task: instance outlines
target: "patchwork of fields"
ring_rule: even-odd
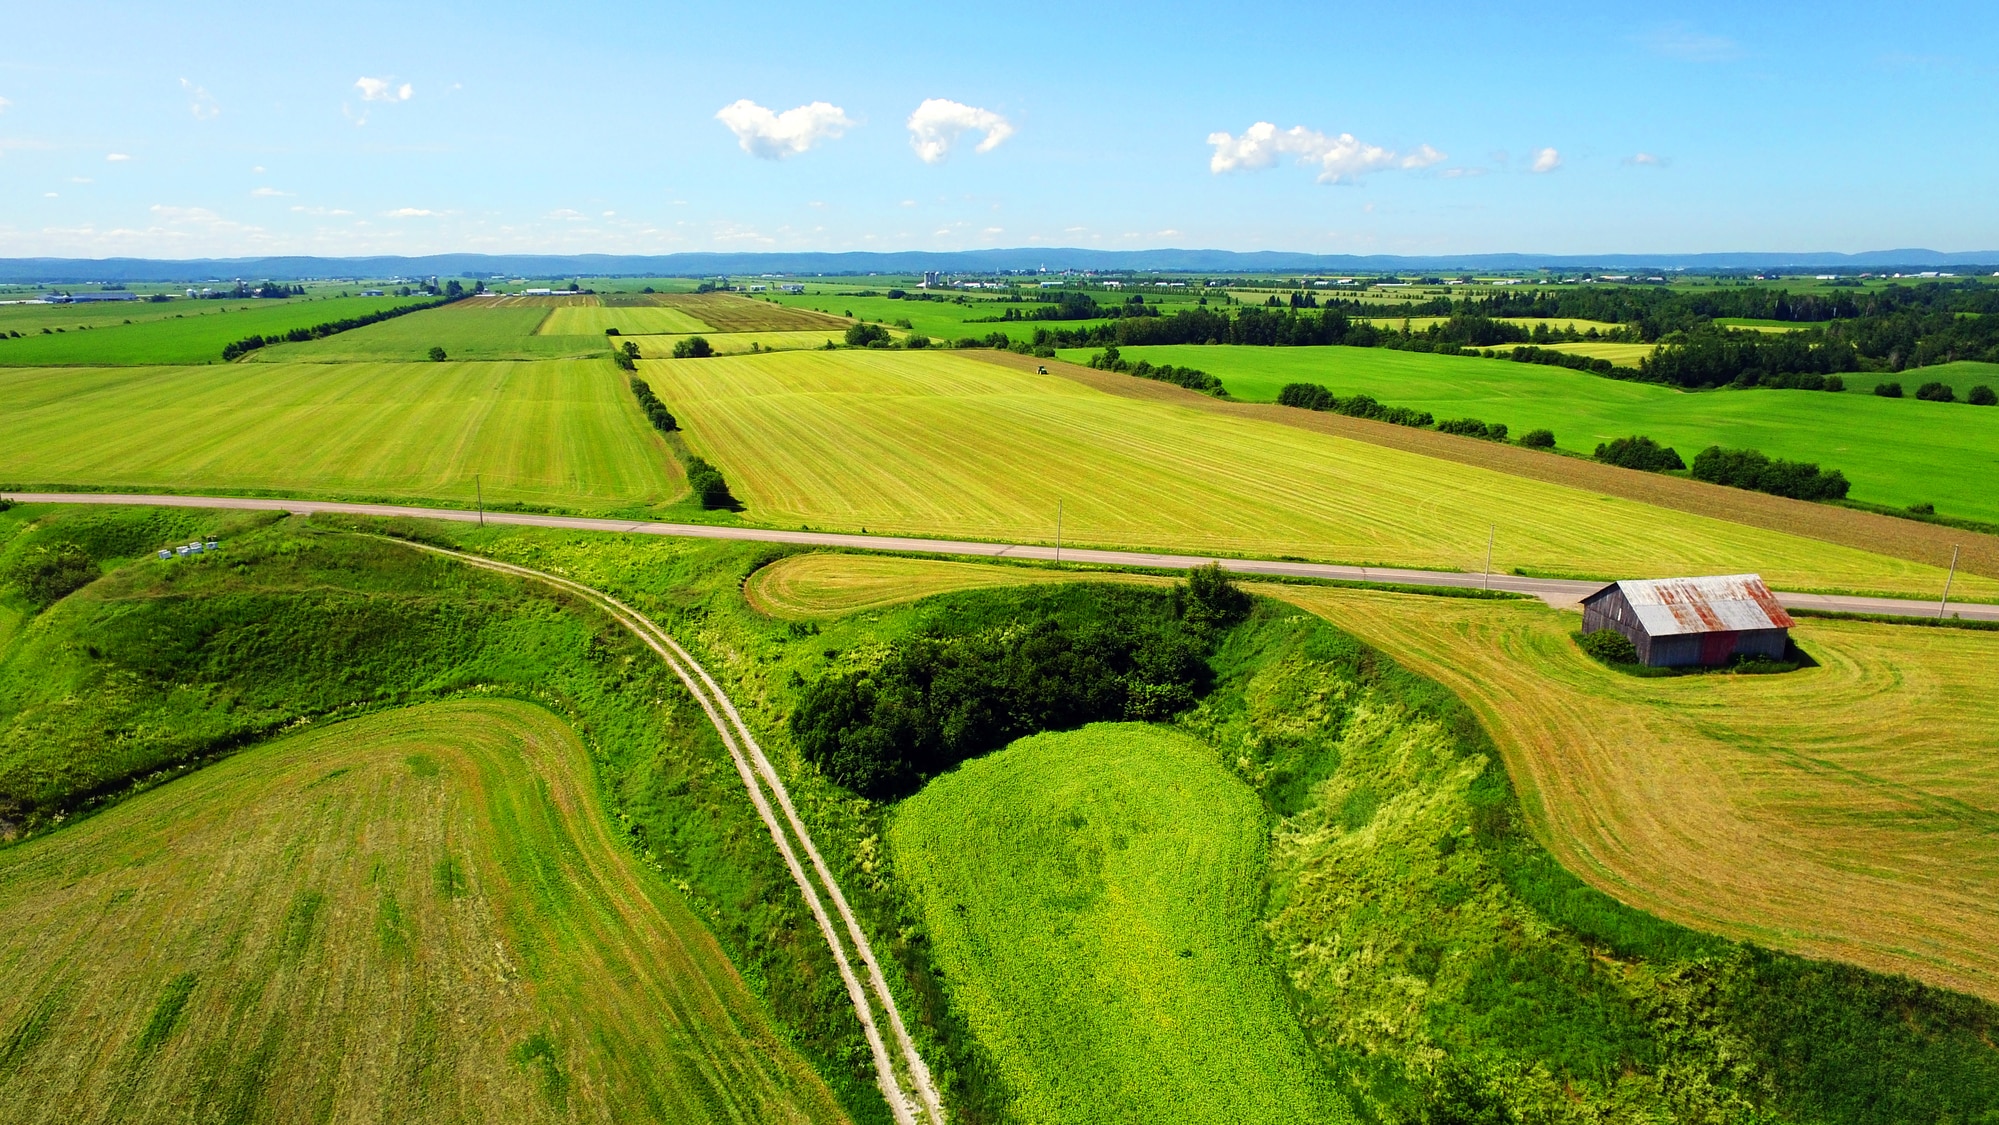
[[[1065,542],[1477,570],[1483,565],[1488,526],[1497,529],[1493,567],[1582,575],[1760,572],[1777,585],[1930,593],[1943,585],[1937,568],[1255,420],[1221,417],[1177,405],[1118,398],[1063,380],[944,354],[843,351],[643,363],[645,377],[683,420],[693,446],[724,469],[736,494],[766,524],[1050,542],[1061,503]],[[1958,575],[1965,597],[1999,591],[1999,581]]]
[[[524,305],[475,305],[469,299],[438,309],[427,310],[308,342],[270,345],[245,357],[252,362],[318,362],[427,361],[431,347],[443,347],[450,359],[462,360],[555,359],[607,356],[611,345],[603,335],[554,336],[536,333],[547,318],[558,313],[598,311],[590,309],[553,309]]]
[[[1124,358],[1197,367],[1219,377],[1233,398],[1272,403],[1283,385],[1293,382],[1321,383],[1338,395],[1371,394],[1382,402],[1430,411],[1440,418],[1474,417],[1507,424],[1514,435],[1539,427],[1553,430],[1560,448],[1588,454],[1601,442],[1641,433],[1678,448],[1686,460],[1710,444],[1759,449],[1773,456],[1812,461],[1843,471],[1852,483],[1852,498],[1893,506],[1934,502],[1939,512],[1999,522],[1999,492],[1987,484],[1999,476],[1999,409],[1880,398],[1859,389],[1860,375],[1846,393],[1768,390],[1685,392],[1653,384],[1618,381],[1551,366],[1378,349],[1170,346],[1123,349]],[[1939,367],[1901,375],[1912,394],[1916,379]],[[1080,363],[1091,353],[1080,348],[1061,354]]]
[[[669,307],[572,307],[550,309],[535,334],[546,336],[570,335],[602,337],[609,328],[625,335],[708,332],[715,329],[687,312]]]
[[[323,497],[437,499],[471,504],[482,487],[485,502],[593,510],[628,510],[668,503],[685,490],[681,471],[659,437],[644,422],[620,372],[604,361],[487,363],[230,364],[210,367],[33,369],[0,374],[0,442],[6,479],[15,485],[58,484],[110,489],[272,491]]]
[[[59,833],[0,853],[0,1027],[10,1028],[0,1086],[11,1120],[50,1122],[314,1117],[537,1121],[644,1118],[754,1122],[846,1120],[825,1086],[782,1045],[728,959],[683,900],[637,869],[600,806],[583,743],[550,713],[518,702],[488,701],[429,705],[345,722],[266,743]]]
[[[154,308],[174,310],[172,314],[146,319],[125,312],[135,323],[108,323],[108,317],[91,329],[42,334],[39,329],[20,338],[0,340],[0,366],[189,364],[219,362],[226,345],[252,335],[270,335],[419,303],[430,298],[350,297],[275,301],[177,301]],[[88,319],[68,320],[70,306],[42,306],[61,310],[66,315],[53,326],[92,323]],[[14,309],[0,310],[0,327],[12,328]],[[37,311],[33,316],[46,319],[47,312]]]

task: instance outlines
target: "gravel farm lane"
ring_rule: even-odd
[[[1259,576],[1297,577],[1435,587],[1481,588],[1527,594],[1559,607],[1572,605],[1601,586],[1600,582],[1537,578],[1498,573],[1456,572],[1073,548],[1037,545],[623,520],[450,509],[273,498],[94,493],[6,493],[4,497],[21,503],[121,504],[278,511],[304,515],[320,512],[367,516],[420,518],[617,533],[739,540],[863,550],[1067,562],[1107,566],[1185,569],[1215,561],[1235,573]],[[1788,608],[1935,618],[1943,608],[1940,589],[1938,601],[1777,591],[1779,601]],[[1999,605],[1951,602],[1948,611],[1967,620],[1999,621]]]

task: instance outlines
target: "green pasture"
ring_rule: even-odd
[[[307,299],[271,300],[257,299],[191,300],[176,296],[171,301],[157,302],[141,299],[133,301],[52,305],[42,304],[0,304],[0,332],[38,333],[45,327],[74,331],[82,326],[101,327],[183,318],[197,314],[215,314],[225,310],[265,309],[302,303]]]
[[[252,335],[269,335],[416,303],[430,298],[353,297],[265,302],[185,301],[149,308],[174,308],[172,316],[142,321],[136,316],[133,324],[114,323],[85,330],[30,334],[0,341],[0,366],[184,364],[219,362],[225,345]]]
[[[427,359],[431,347],[443,347],[451,359],[550,359],[600,357],[608,354],[611,345],[602,334],[571,336],[540,335],[535,332],[545,317],[560,310],[523,306],[472,306],[462,303],[415,313],[313,341],[270,346],[250,354],[249,359],[258,362],[360,362],[394,360],[415,361]]]
[[[1340,396],[1365,392],[1388,404],[1427,410],[1442,418],[1473,417],[1506,424],[1515,435],[1537,428],[1551,428],[1561,449],[1589,454],[1599,442],[1640,433],[1677,448],[1686,459],[1709,445],[1759,449],[1772,456],[1811,461],[1843,471],[1852,483],[1852,499],[1896,506],[1933,502],[1941,513],[1999,521],[1999,419],[1999,408],[1885,399],[1869,394],[1875,380],[1899,379],[1911,397],[1917,385],[1934,377],[1962,384],[1960,395],[1976,381],[1999,385],[1999,365],[1963,363],[1907,371],[1895,376],[1854,375],[1844,393],[1760,389],[1687,392],[1653,384],[1619,381],[1551,366],[1380,349],[1174,346],[1123,349],[1124,358],[1193,366],[1217,375],[1234,398],[1271,403],[1283,385],[1293,382],[1321,383]],[[1064,358],[1087,359],[1088,349],[1062,352]]]
[[[536,333],[547,336],[603,336],[609,328],[628,335],[708,332],[714,328],[681,309],[657,306],[569,306],[549,310]]]
[[[851,313],[855,318],[892,324],[907,318],[914,330],[942,341],[974,336],[981,339],[994,332],[1006,333],[1012,340],[1029,340],[1036,328],[1075,330],[1106,323],[1110,320],[997,322],[1011,308],[1025,318],[1044,303],[1033,298],[1045,296],[1052,301],[1059,290],[1032,290],[1020,303],[979,294],[944,291],[945,300],[914,300],[851,296],[836,293],[772,294],[776,301],[790,306],[818,310],[837,316]],[[1130,293],[1089,291],[1100,305],[1124,302]],[[1190,306],[1192,299],[1160,298],[1165,314],[1170,315],[1175,305]],[[1145,293],[1148,304],[1156,301],[1153,294]],[[965,303],[956,303],[961,295]]]
[[[172,368],[53,368],[0,370],[0,479],[14,484],[192,492],[211,490],[471,504],[482,486],[485,502],[588,511],[634,511],[670,502],[685,489],[674,458],[639,413],[623,372],[601,361],[238,364]]]
[[[1255,795],[1187,736],[1143,724],[1099,724],[1076,731],[1032,736],[937,779],[895,811],[888,836],[896,867],[918,903],[954,1005],[994,1060],[1021,1120],[1044,1122],[1152,1121],[1249,1123],[1335,1120],[1306,1041],[1263,954],[1258,924],[1268,825]]]

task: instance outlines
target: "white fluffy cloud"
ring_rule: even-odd
[[[743,151],[766,159],[778,159],[808,150],[821,141],[840,138],[846,129],[855,126],[841,108],[821,100],[777,113],[748,99],[742,99],[720,109],[714,117],[736,135]]]
[[[1655,154],[1641,151],[1629,158],[1627,163],[1638,166],[1657,167],[1665,167],[1667,160]]]
[[[1427,167],[1445,159],[1445,154],[1425,143],[1407,154],[1359,141],[1351,133],[1332,135],[1298,126],[1280,132],[1272,122],[1256,122],[1238,136],[1221,131],[1210,134],[1206,142],[1215,148],[1209,165],[1215,174],[1238,170],[1253,170],[1271,167],[1281,158],[1294,155],[1300,165],[1319,167],[1319,183],[1351,182],[1370,172],[1394,168],[1411,169]]]
[[[112,153],[107,153],[106,158],[107,162],[125,162],[129,161],[133,158],[128,154],[114,152]]]
[[[1558,150],[1552,147],[1547,147],[1537,150],[1534,154],[1531,170],[1536,173],[1547,173],[1559,169],[1563,164]]]
[[[219,102],[202,87],[191,82],[185,78],[180,78],[180,84],[190,99],[190,111],[197,120],[210,120],[220,115]]]
[[[405,207],[384,212],[384,217],[403,218],[426,217],[435,216],[440,213],[434,210],[412,207]]]
[[[12,104],[10,100],[4,97],[0,97],[0,113],[4,113]]]
[[[1000,114],[947,99],[933,98],[923,101],[907,120],[911,145],[921,160],[933,164],[942,162],[959,136],[968,131],[977,131],[985,134],[974,150],[981,153],[990,152],[1014,133],[1014,127]]]
[[[367,77],[358,78],[354,84],[363,101],[381,101],[386,102],[409,101],[413,96],[413,86],[407,82],[395,87],[390,79]]]

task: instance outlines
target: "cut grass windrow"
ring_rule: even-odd
[[[731,701],[703,666],[658,625],[625,603],[591,587],[544,572],[412,541],[407,546],[457,559],[467,564],[556,587],[596,606],[653,650],[670,668],[699,703],[726,746],[752,800],[830,948],[873,1054],[878,1086],[899,1124],[911,1125],[923,1120],[939,1125],[945,1121],[939,1093],[912,1040],[866,936],[791,801],[787,789]],[[840,918],[858,957],[867,970],[869,989],[864,989],[817,887],[797,858],[804,851]],[[900,1071],[883,1041],[875,1013],[876,1002],[886,1014],[904,1068]],[[797,846],[770,809],[771,797],[781,807]]]

